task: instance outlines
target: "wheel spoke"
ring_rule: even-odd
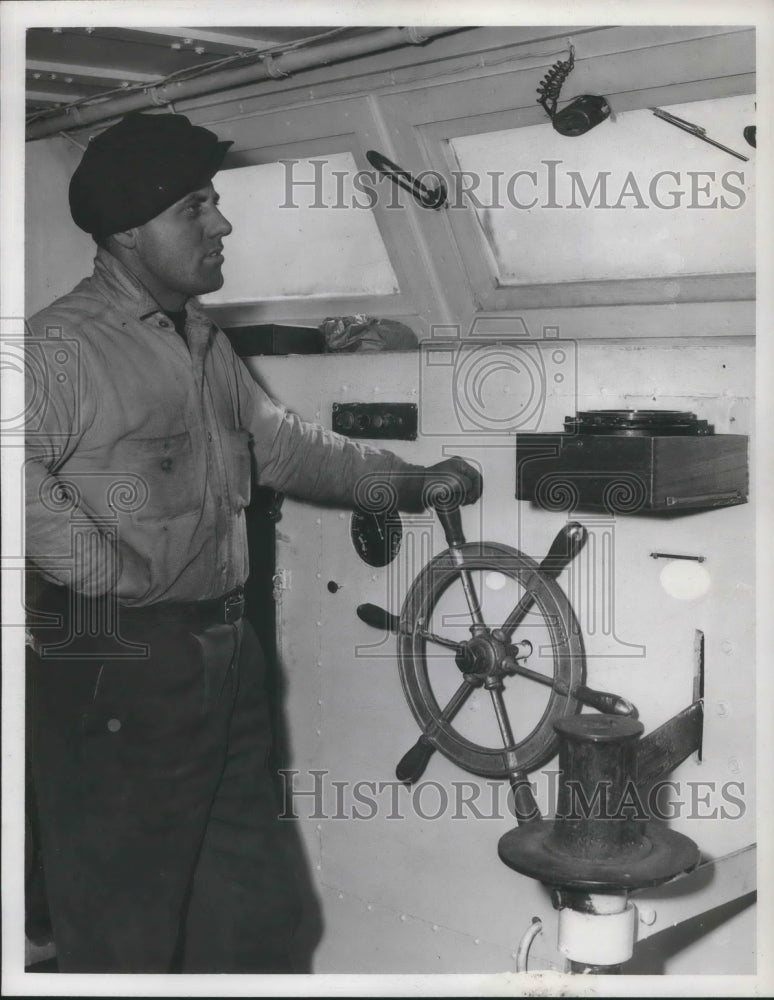
[[[457,651],[461,650],[461,644],[455,641],[420,628],[416,628],[415,634],[426,640]]]
[[[514,751],[516,743],[502,696],[502,684],[488,686],[507,756],[510,760],[508,766],[508,776],[514,798],[514,806],[517,823],[538,822],[541,818],[529,781],[528,775],[516,758]]]
[[[468,607],[474,624],[483,627],[484,623],[481,608],[469,570],[465,569],[460,564],[459,574]],[[457,553],[452,549],[452,554],[457,562]]]
[[[523,676],[549,687],[557,688],[557,685],[553,678],[533,670],[520,664],[514,660],[507,663],[508,673]]]
[[[535,604],[536,598],[533,592],[527,591],[522,596],[510,614],[501,627],[501,629],[506,641],[510,641],[512,635]]]
[[[491,687],[489,689],[498,723],[505,748],[510,749],[515,746],[515,740],[508,716],[507,714],[501,689],[498,687]]]
[[[554,539],[548,553],[541,562],[538,568],[538,573],[551,578],[556,579],[584,546],[588,536],[587,529],[575,521],[564,527]],[[535,592],[543,586],[539,576],[526,591],[503,625],[502,630],[508,640],[532,608],[536,599]]]

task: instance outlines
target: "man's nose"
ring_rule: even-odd
[[[215,235],[222,238],[230,235],[233,229],[231,224],[220,211],[217,207],[215,211],[213,229]]]

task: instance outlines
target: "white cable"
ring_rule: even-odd
[[[542,930],[542,921],[535,916],[520,940],[517,951],[516,960],[517,972],[524,972],[528,971],[527,966],[530,948],[535,938]]]

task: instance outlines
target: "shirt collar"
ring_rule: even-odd
[[[94,275],[111,299],[129,311],[140,320],[146,319],[150,316],[164,311],[142,282],[120,261],[106,249],[99,247],[96,253]],[[197,299],[191,297],[185,304],[186,315],[201,320],[208,319]]]

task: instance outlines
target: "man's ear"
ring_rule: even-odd
[[[111,234],[111,238],[115,240],[120,246],[126,249],[132,249],[136,246],[137,236],[137,230],[133,227],[132,229]]]

